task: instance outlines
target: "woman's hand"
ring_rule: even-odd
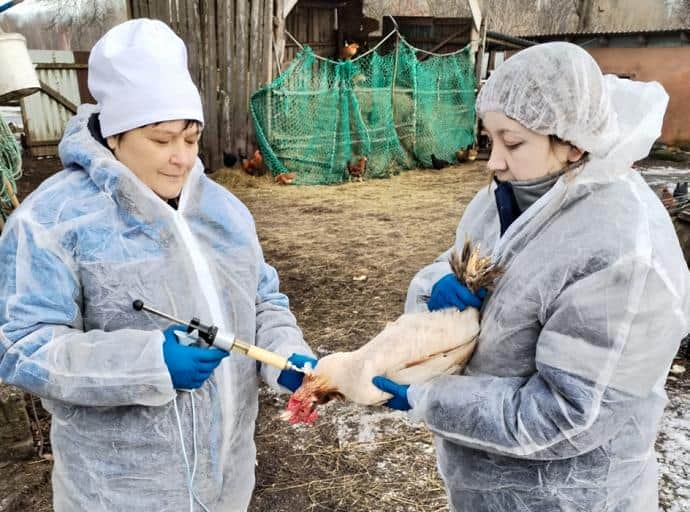
[[[164,359],[167,366],[175,389],[198,389],[209,378],[222,359],[229,355],[227,351],[210,348],[202,348],[180,344],[175,333],[180,332],[186,332],[186,326],[172,325],[163,332],[165,339],[163,346]]]
[[[279,374],[278,383],[279,384],[293,392],[297,390],[301,385],[305,374],[294,370],[284,370]],[[307,366],[312,369],[316,367],[318,360],[312,357],[294,353],[288,359],[288,361],[298,368],[303,368]]]
[[[372,383],[379,389],[394,396],[384,404],[389,408],[404,411],[410,410],[411,408],[407,398],[407,392],[410,385],[402,385],[395,382],[382,376],[377,376],[372,379]]]
[[[444,309],[454,307],[462,311],[468,307],[480,308],[486,295],[486,290],[481,288],[474,294],[463,284],[457,278],[454,274],[450,273],[442,278],[433,285],[430,298],[427,303],[428,311],[435,311]]]

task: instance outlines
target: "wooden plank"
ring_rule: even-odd
[[[170,25],[171,21],[170,0],[160,0],[156,3],[158,3],[158,9],[159,9],[158,13],[159,19]]]
[[[263,24],[264,28],[263,37],[263,51],[265,56],[263,74],[263,78],[260,85],[263,86],[271,82],[272,75],[273,53],[273,24],[274,4],[273,0],[263,0],[265,3]],[[266,132],[265,136],[270,140],[272,131],[272,97],[270,91],[265,97],[266,119]],[[256,141],[256,132],[252,128],[251,132]],[[253,122],[251,127],[254,128]]]
[[[220,148],[223,151],[233,152],[227,145],[228,126],[230,121],[228,107],[229,105],[227,92],[229,84],[231,80],[227,72],[228,54],[228,21],[230,17],[228,10],[231,0],[217,0],[218,18],[217,36],[218,50],[219,86],[218,111],[219,111],[219,126]]]
[[[150,0],[147,2],[148,6],[148,17],[152,19],[159,19],[158,13],[157,0]]]
[[[45,82],[39,79],[39,82],[41,86],[41,91],[56,101],[61,105],[74,114],[78,113],[77,112],[77,105],[76,105],[57,91],[51,87]]]
[[[478,0],[467,0],[470,8],[475,28],[478,31],[480,31],[482,23],[482,15]]]
[[[76,69],[74,70],[88,69],[88,64],[80,63],[36,63],[34,67],[37,70],[67,70]]]
[[[228,5],[227,10],[228,14],[226,24],[226,32],[228,32],[226,37],[227,53],[227,60],[225,64],[227,77],[227,94],[225,100],[227,115],[224,144],[230,146],[232,153],[237,154],[237,148],[235,144],[235,132],[237,125],[237,121],[234,115],[234,96],[236,88],[235,77],[233,71],[236,59],[236,55],[234,29],[236,14],[236,4],[235,0],[226,0]]]
[[[52,140],[38,140],[27,142],[25,142],[25,146],[31,148],[33,148],[45,146],[56,146],[60,143],[60,139],[54,139]]]
[[[275,50],[277,56],[275,57],[277,61],[277,68],[280,72],[284,63],[285,45],[285,25],[284,4],[284,0],[275,0],[275,11],[273,19],[274,25],[272,29],[274,34]]]
[[[331,48],[335,50],[338,47],[332,42],[307,42],[305,43],[313,49],[318,48]],[[295,48],[299,50],[300,47],[296,44],[292,43],[286,43],[286,48]],[[324,51],[322,52],[317,52],[320,56],[328,53]]]
[[[238,58],[238,37],[237,30],[239,14],[242,7],[236,0],[228,0],[231,5],[232,15],[232,19],[228,21],[228,30],[230,33],[228,39],[228,92],[228,114],[230,122],[227,131],[227,137],[226,144],[230,146],[234,152],[244,151],[238,145],[238,129],[239,125],[238,114],[238,71],[239,67]]]
[[[263,46],[262,50],[264,57],[264,66],[263,75],[261,83],[269,83],[272,77],[273,55],[273,14],[274,0],[263,0],[265,4],[264,10],[263,35]]]
[[[246,63],[248,75],[246,94],[244,101],[247,113],[246,120],[244,127],[244,135],[248,147],[254,147],[255,143],[250,135],[252,123],[249,110],[249,106],[251,95],[257,88],[260,79],[263,74],[263,56],[261,53],[261,42],[262,18],[261,7],[264,0],[252,0],[250,12],[250,46],[249,53],[254,57],[249,59]]]
[[[207,93],[210,79],[208,71],[209,67],[209,29],[208,16],[209,0],[200,0],[198,3],[199,13],[198,11],[199,18],[200,36],[198,68],[200,74],[198,83],[204,111],[205,125],[202,140],[202,146],[206,165],[213,169],[214,167],[213,143],[214,135],[214,124],[210,114],[212,106],[208,104]]]
[[[183,38],[184,41],[187,42],[189,37],[189,21],[188,4],[187,0],[178,0],[178,15],[180,19],[178,26],[178,35]],[[187,44],[189,55],[189,45]]]
[[[193,73],[192,75],[197,85],[201,87],[201,74],[200,70],[202,69],[201,62],[201,36],[202,28],[200,18],[199,7],[200,3],[193,0],[185,0],[188,6],[187,10],[189,22],[185,40],[190,48],[190,61],[189,66]]]
[[[129,4],[129,8],[131,19],[134,19],[142,17],[142,0],[131,0],[127,3]]]
[[[207,77],[207,85],[205,93],[207,111],[210,122],[208,127],[211,132],[209,159],[209,164],[214,171],[222,165],[222,155],[219,150],[220,142],[218,118],[219,113],[217,108],[218,100],[217,46],[217,41],[216,18],[217,16],[215,0],[207,0],[207,16],[206,20],[207,30],[207,51],[208,57],[204,72]]]
[[[431,53],[434,53],[445,46],[451,41],[457,37],[461,36],[465,31],[461,30],[456,32],[455,32],[443,40],[427,51]],[[429,54],[425,54],[417,60],[422,61],[429,57]]]
[[[476,87],[479,87],[480,82],[481,78],[481,71],[486,45],[486,37],[487,27],[486,27],[488,19],[485,18],[480,30],[478,43],[476,53],[474,56],[475,60],[475,75]]]
[[[284,0],[282,16],[284,17],[282,18],[287,18],[288,16],[292,11],[298,2],[298,0]]]
[[[7,177],[3,175],[3,181],[5,193],[7,194],[10,199],[13,208],[15,209],[19,207],[19,201],[16,195],[12,186]]]
[[[247,94],[247,77],[246,68],[248,61],[248,21],[247,1],[238,0],[236,4],[236,38],[235,42],[237,67],[235,77],[237,86],[234,97],[235,105],[235,115],[233,119],[237,121],[237,129],[235,133],[236,139],[235,146],[245,154],[249,154],[246,138],[247,112],[246,100]]]
[[[177,33],[179,33],[179,19],[178,4],[178,0],[168,0],[170,3],[170,24],[173,30]]]

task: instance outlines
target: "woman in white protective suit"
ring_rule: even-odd
[[[657,511],[657,473],[654,444],[666,397],[663,386],[674,355],[688,328],[690,277],[669,216],[658,199],[630,164],[646,156],[659,133],[668,98],[660,84],[634,82],[603,75],[590,54],[569,43],[550,43],[528,48],[511,57],[495,71],[477,96],[477,111],[494,143],[488,167],[495,177],[490,186],[480,191],[467,207],[458,226],[455,244],[459,248],[469,236],[506,271],[482,306],[481,331],[475,353],[463,375],[443,376],[425,384],[406,387],[377,377],[379,387],[395,395],[390,404],[424,421],[435,435],[439,467],[453,511]],[[415,275],[408,292],[406,312],[482,304],[450,274],[447,254]]]
[[[179,343],[173,329],[157,317],[131,309],[135,298],[182,319],[198,318],[242,339],[290,358],[298,367],[311,353],[279,288],[276,271],[265,263],[251,214],[238,199],[206,177],[197,155],[203,117],[200,96],[188,73],[186,46],[164,23],[150,20],[131,20],[112,29],[94,46],[89,59],[89,87],[99,106],[83,105],[68,124],[58,152],[66,169],[45,181],[9,219],[0,241],[0,379],[40,396],[52,416],[54,510],[59,511],[179,511],[188,510],[243,511],[248,507],[254,483],[256,452],[253,438],[260,378],[276,388],[297,388],[298,372],[280,372],[241,355]]]

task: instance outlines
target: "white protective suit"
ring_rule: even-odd
[[[480,191],[467,207],[457,229],[456,247],[468,236],[506,270],[492,294],[484,301],[478,347],[463,376],[442,376],[426,384],[410,386],[408,394],[413,418],[423,420],[437,437],[438,464],[454,511],[583,511],[657,511],[657,475],[654,442],[666,399],[663,385],[681,338],[688,332],[690,276],[667,211],[630,163],[646,156],[660,129],[667,98],[661,86],[603,77],[588,53],[570,44],[556,43],[522,51],[500,66],[478,99],[478,112],[501,111],[542,134],[554,133],[591,153],[583,168],[564,174],[549,191],[524,211],[499,238],[499,220],[493,192],[495,184]],[[408,292],[406,311],[425,310],[423,299],[437,280],[450,271],[445,255],[415,275]],[[531,102],[530,95],[520,93],[522,85],[534,93],[537,108],[516,107],[512,102]],[[595,85],[610,95],[610,100],[589,93]],[[575,71],[575,78],[557,62]],[[550,105],[543,98],[549,95],[556,103]]]
[[[135,298],[184,320],[196,317],[234,333],[241,339],[286,356],[294,352],[311,354],[289,308],[287,297],[279,292],[276,270],[265,263],[251,215],[238,199],[205,176],[199,160],[189,175],[176,210],[158,197],[89,133],[86,123],[94,108],[85,104],[68,124],[59,150],[66,169],[45,181],[10,218],[0,240],[0,379],[40,396],[53,417],[51,440],[55,459],[53,478],[55,511],[189,511],[186,471],[173,401],[177,399],[183,439],[191,467],[196,433],[197,461],[194,487],[199,498],[213,512],[246,511],[254,485],[256,452],[253,437],[258,405],[259,377],[277,388],[278,371],[236,353],[225,359],[204,386],[194,392],[196,427],[193,432],[190,393],[174,391],[162,351],[164,319],[131,309]]]

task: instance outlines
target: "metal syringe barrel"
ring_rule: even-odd
[[[275,367],[281,370],[293,370],[302,371],[289,362],[287,358],[267,350],[245,342],[238,339],[233,335],[229,335],[222,333],[214,326],[207,326],[200,324],[196,318],[192,323],[182,321],[170,315],[147,306],[140,300],[133,301],[133,308],[138,311],[144,310],[167,319],[177,324],[186,325],[191,328],[201,328],[205,333],[210,335],[201,336],[208,344],[228,352],[235,352],[240,353],[261,362]]]
[[[245,342],[233,336],[229,336],[219,331],[216,336],[214,342],[214,346],[223,350],[241,353],[251,358],[282,370],[291,369],[295,369],[288,359],[278,354]]]

